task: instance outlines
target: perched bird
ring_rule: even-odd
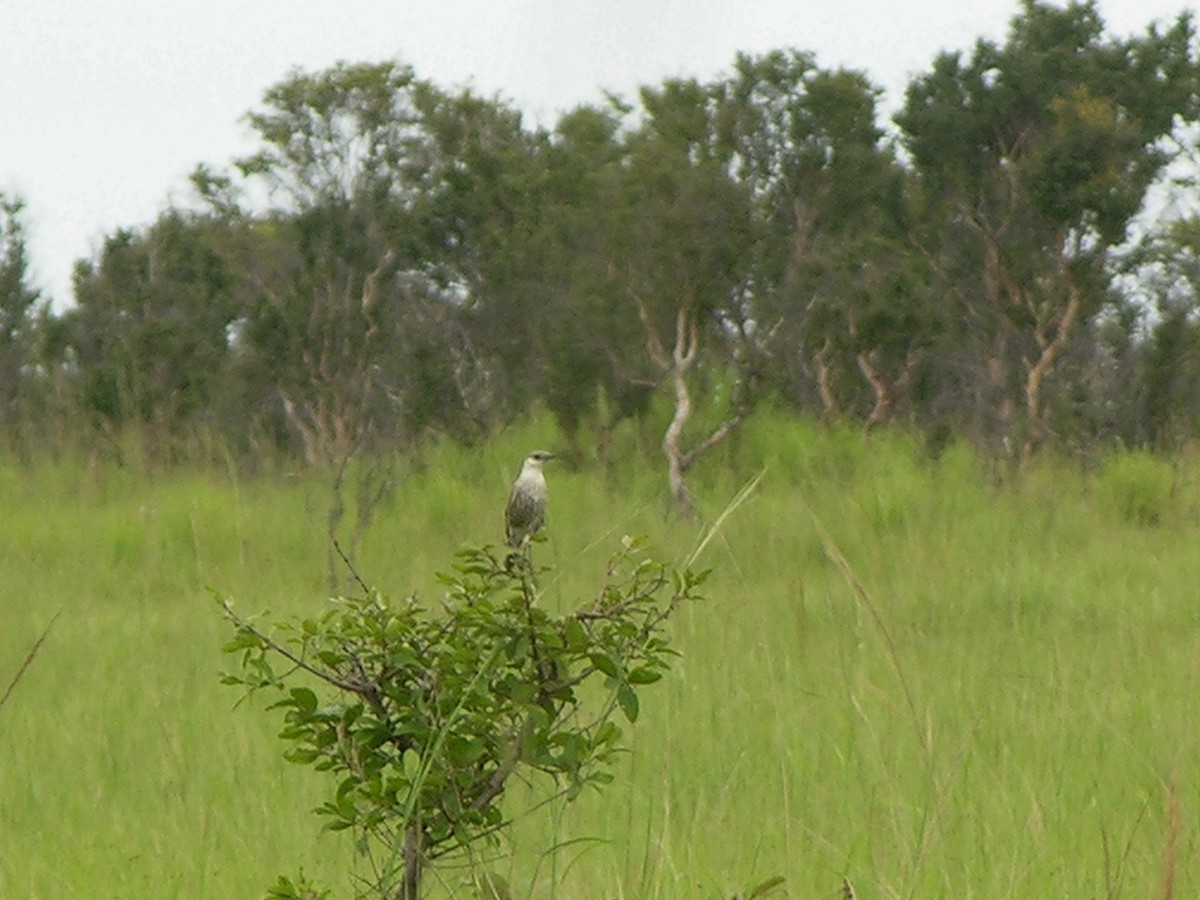
[[[552,452],[539,450],[529,453],[524,459],[521,470],[512,486],[505,511],[506,541],[510,547],[521,548],[531,536],[543,527],[545,518],[548,495],[546,482],[542,470],[543,464],[555,456]]]

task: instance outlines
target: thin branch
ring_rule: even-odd
[[[742,414],[737,414],[724,422],[710,434],[707,438],[685,453],[681,455],[680,465],[685,470],[689,469],[696,459],[725,439],[735,429],[739,426],[743,419]]]
[[[636,294],[633,299],[638,310],[639,317],[644,326],[646,333],[647,347],[653,361],[665,371],[670,371],[672,367],[670,359],[667,355],[644,301]]]
[[[361,297],[361,309],[368,323],[368,329],[363,339],[364,345],[369,344],[379,330],[379,324],[374,315],[374,308],[377,301],[379,283],[386,269],[390,267],[396,257],[393,248],[388,248],[377,267],[367,275]]]
[[[61,613],[61,610],[53,616],[45,629],[29,650],[24,660],[3,694],[0,698],[0,707],[3,707],[22,678],[43,644]]]
[[[533,727],[532,720],[527,717],[518,732],[514,737],[505,758],[492,774],[478,796],[470,804],[470,809],[477,811],[483,810],[498,796],[502,793],[508,777],[515,771],[521,760],[528,731]]]
[[[345,680],[328,671],[314,666],[286,647],[257,629],[252,624],[235,613],[227,602],[224,606],[227,615],[237,626],[249,632],[262,642],[266,647],[287,659],[299,668],[335,687],[357,695],[370,698],[371,685]]]
[[[356,569],[352,561],[341,546],[337,538],[331,533],[332,546],[353,578],[362,590],[365,596],[370,593],[371,588]]]

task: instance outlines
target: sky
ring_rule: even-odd
[[[736,53],[793,47],[814,53],[819,66],[859,68],[884,90],[884,110],[897,110],[908,80],[927,71],[939,51],[969,49],[979,37],[1002,41],[1019,0],[560,0],[66,0],[0,0],[0,191],[23,197],[34,284],[60,308],[70,303],[70,274],[77,259],[95,256],[106,233],[149,224],[169,203],[189,200],[187,175],[201,162],[220,168],[253,148],[243,116],[258,105],[265,91],[295,70],[317,71],[340,61],[400,60],[443,88],[468,87],[521,109],[530,123],[551,126],[563,111],[602,99],[604,90],[631,97],[639,86],[674,77],[713,79],[729,72]],[[1112,34],[1141,32],[1153,21],[1170,21],[1187,7],[1187,0],[1099,0],[1098,7]]]

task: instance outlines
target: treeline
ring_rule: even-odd
[[[475,440],[536,407],[550,410],[569,441],[603,440],[621,420],[645,414],[664,389],[673,414],[664,442],[677,501],[686,506],[686,467],[762,402],[874,427],[898,419],[1021,462],[1051,441],[1069,449],[1115,442],[1166,447],[1200,432],[1200,219],[1146,217],[1147,198],[1190,158],[1200,115],[1200,65],[1190,16],[1128,38],[1109,35],[1093,2],[1060,6],[1026,0],[1002,45],[982,40],[967,52],[943,54],[909,84],[892,132],[881,123],[878,89],[859,72],[824,69],[795,49],[736,58],[729,74],[712,81],[672,80],[564,113],[551,128],[530,128],[504,100],[440,88],[399,63],[349,64],[287,76],[248,117],[258,151],[225,167],[199,166],[193,175],[196,203],[166,209],[152,225],[117,231],[74,270],[74,306],[54,313],[28,283],[20,201],[8,197],[0,210],[0,409],[7,431],[35,444],[66,425],[108,435],[134,429],[170,453],[207,434],[248,457],[270,451],[324,465],[367,447],[417,446],[430,432]]]

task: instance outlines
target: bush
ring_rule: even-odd
[[[586,786],[607,785],[622,732],[615,713],[632,722],[639,716],[639,689],[662,678],[673,655],[664,626],[680,602],[694,598],[705,574],[676,570],[647,556],[639,540],[626,538],[611,560],[597,597],[558,617],[538,606],[537,575],[528,555],[472,547],[460,551],[451,572],[440,577],[448,590],[439,610],[425,609],[413,598],[396,604],[363,583],[361,596],[334,599],[322,616],[264,627],[225,608],[238,633],[225,649],[239,658],[239,672],[225,676],[226,683],[279,694],[270,708],[282,710],[287,759],[330,774],[329,798],[316,810],[330,830],[351,830],[373,871],[372,896],[417,900],[423,871],[438,860],[464,854],[477,842],[493,842],[512,819],[502,804],[506,785],[519,772],[548,775],[560,795],[571,800]],[[310,897],[312,886],[288,892],[297,882],[281,876],[270,897]],[[583,690],[591,682],[601,682],[603,691]]]
[[[1099,491],[1101,502],[1109,508],[1124,522],[1149,526],[1161,524],[1167,517],[1175,504],[1175,470],[1171,464],[1143,451],[1135,451],[1119,454],[1105,464],[1099,476]]]

